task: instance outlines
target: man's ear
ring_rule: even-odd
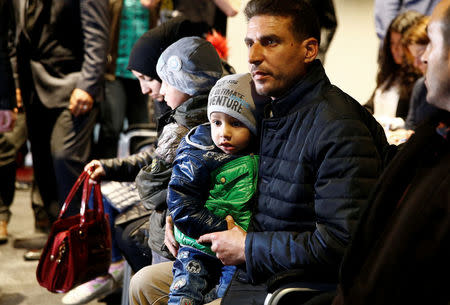
[[[304,58],[305,63],[309,63],[315,60],[318,54],[319,49],[319,45],[317,39],[312,37],[303,41],[303,45],[306,51],[305,54],[305,60]]]

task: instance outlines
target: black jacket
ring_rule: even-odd
[[[369,204],[362,214],[357,230],[342,263],[338,295],[333,304],[448,304],[450,293],[448,289],[448,280],[442,280],[448,277],[450,250],[449,246],[450,238],[450,113],[442,111],[437,117],[433,117],[417,128],[416,132],[397,154],[379,180],[370,199]],[[445,122],[441,128],[437,128],[441,122]]]
[[[167,163],[171,164],[175,156],[176,150],[181,140],[188,131],[192,128],[207,121],[206,109],[207,103],[207,95],[199,95],[188,100],[174,110],[164,115],[160,120],[164,120],[163,124],[159,123],[158,125],[164,125],[163,129],[159,135],[156,150],[146,150],[129,156],[125,158],[102,159],[100,161],[105,171],[106,175],[105,179],[109,180],[124,181],[134,181],[140,170],[146,166],[152,163],[153,158],[158,157]]]
[[[14,70],[19,76],[20,87],[25,101],[30,99],[26,96],[34,87],[44,105],[49,108],[67,108],[69,104],[69,99],[73,89],[79,88],[87,92],[97,101],[103,100],[103,82],[108,44],[109,27],[108,0],[36,1],[38,5],[35,14],[34,27],[27,29],[25,20],[27,0],[14,0],[14,7],[19,18],[17,22],[18,38]]]
[[[246,262],[247,272],[253,282],[262,282],[275,273],[289,269],[311,267],[324,268],[336,272],[360,214],[360,209],[366,205],[370,190],[383,169],[383,157],[388,149],[388,144],[382,129],[369,112],[356,101],[329,82],[320,61],[316,60],[309,68],[306,76],[286,94],[272,102],[272,117],[262,122],[262,130],[260,152],[259,198],[254,217],[255,232],[248,233],[246,240]]]

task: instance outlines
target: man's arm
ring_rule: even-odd
[[[103,78],[104,76],[109,34],[109,21],[108,0],[80,0],[80,10],[84,47],[84,56],[81,71],[81,76],[77,83],[76,88],[73,92],[70,100],[70,104],[69,108],[75,116],[86,113],[92,109],[95,98],[101,94]]]
[[[382,169],[381,156],[367,127],[361,121],[348,118],[329,121],[321,127],[313,128],[317,134],[314,138],[314,145],[310,147],[310,162],[314,163],[315,172],[314,196],[315,230],[302,232],[249,232],[246,237],[245,252],[247,272],[253,281],[263,281],[272,274],[290,269],[311,267],[316,268],[324,268],[336,272],[344,252],[348,244],[359,217],[360,209],[367,204],[368,196]]]

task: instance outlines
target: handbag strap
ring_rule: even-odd
[[[80,186],[82,182],[86,180],[86,178],[90,175],[85,171],[83,171],[79,177],[77,179],[68,195],[65,200],[58,216],[58,219],[62,218],[62,217],[68,208],[68,207],[76,193]]]
[[[87,203],[88,203],[92,187],[94,187],[94,207],[95,215],[97,220],[101,220],[104,215],[104,209],[101,192],[100,184],[96,183],[91,183],[89,179],[89,172],[83,171],[77,179],[67,197],[66,198],[58,216],[58,219],[62,218],[62,217],[67,210],[75,195],[82,183],[84,182],[83,187],[83,191],[80,210],[81,220],[80,225],[85,224],[85,216]]]
[[[85,216],[87,204],[89,200],[92,188],[94,188],[94,193],[93,204],[94,214],[97,221],[101,221],[104,216],[104,209],[101,192],[100,185],[99,183],[91,183],[89,179],[86,179],[83,186],[83,193],[81,203],[80,216],[80,228],[85,222]]]

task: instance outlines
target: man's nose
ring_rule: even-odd
[[[255,43],[250,47],[249,48],[248,61],[250,64],[254,64],[257,65],[261,63],[263,59],[263,55],[262,48],[259,43]]]

